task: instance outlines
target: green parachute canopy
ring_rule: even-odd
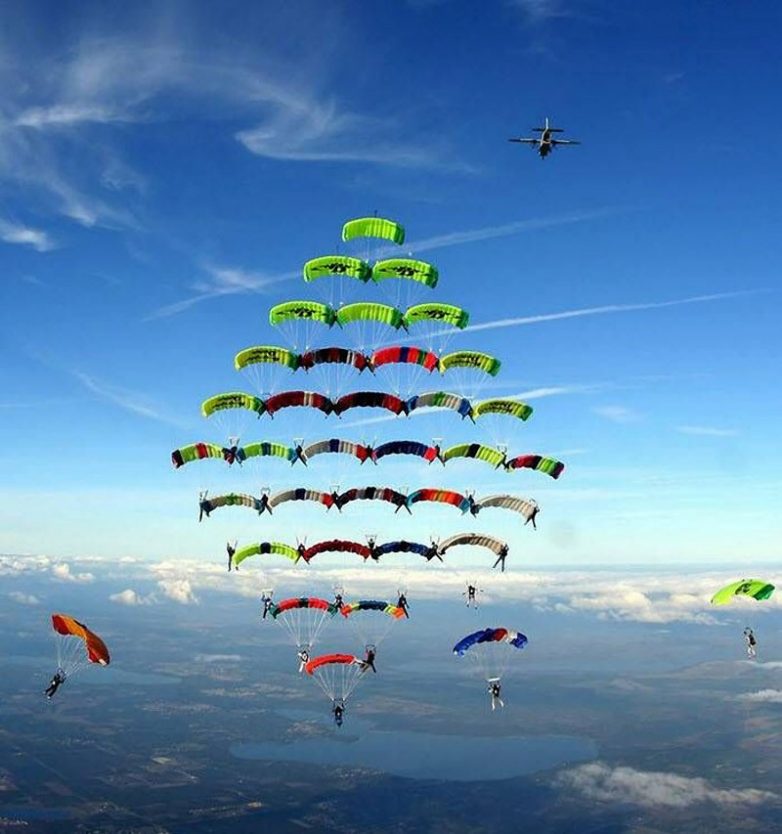
[[[256,412],[259,416],[265,411],[265,405],[262,399],[253,395],[241,392],[230,392],[216,395],[205,400],[201,406],[202,416],[208,417],[217,412],[230,409],[247,409]]]
[[[333,276],[354,278],[361,281],[368,281],[372,275],[372,269],[369,264],[359,258],[341,255],[330,255],[312,259],[306,262],[303,268],[303,274],[305,282],[310,282],[321,277]]]
[[[408,325],[426,321],[436,322],[462,329],[466,326],[469,320],[469,314],[462,308],[448,304],[432,302],[410,306],[405,313],[405,320]]]
[[[473,368],[492,376],[496,376],[501,366],[500,360],[488,354],[475,351],[464,350],[450,353],[440,358],[439,365],[441,372],[455,368]]]
[[[405,231],[402,225],[390,220],[377,217],[366,217],[350,220],[344,224],[342,230],[342,240],[347,242],[356,238],[367,237],[384,239],[400,245],[405,241]]]
[[[233,561],[233,565],[237,566],[247,558],[256,555],[274,554],[283,556],[295,562],[299,559],[299,554],[297,550],[289,545],[279,542],[262,542],[249,545],[240,549],[234,554]]]
[[[505,398],[498,398],[484,401],[476,405],[474,409],[474,416],[479,417],[483,415],[493,414],[506,415],[511,416],[526,421],[533,412],[533,408],[522,401]]]
[[[736,597],[749,597],[759,601],[768,599],[772,596],[775,586],[763,580],[755,579],[743,579],[726,586],[717,591],[711,599],[711,603],[717,605],[723,605],[729,603]]]
[[[299,358],[296,353],[281,347],[264,345],[247,348],[237,353],[234,359],[235,369],[240,370],[252,364],[278,364],[296,370],[299,364]]]
[[[376,321],[397,329],[404,324],[404,317],[401,311],[394,307],[385,304],[372,302],[358,302],[343,306],[336,312],[336,321],[341,326],[348,323],[359,321]]]
[[[434,288],[438,281],[438,271],[436,267],[428,263],[413,259],[399,258],[394,258],[376,262],[372,270],[371,278],[376,282],[392,278],[407,279],[421,283],[430,288]]]
[[[276,326],[286,321],[297,320],[305,320],[319,322],[331,327],[335,320],[336,315],[334,310],[326,304],[307,300],[295,300],[281,303],[272,307],[269,313],[269,320],[271,325]]]
[[[497,468],[501,467],[505,461],[505,454],[500,450],[490,446],[477,443],[463,444],[451,446],[441,455],[444,462],[458,458],[465,458],[483,461]]]

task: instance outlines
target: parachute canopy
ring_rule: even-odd
[[[464,637],[454,646],[453,651],[457,656],[464,656],[470,649],[481,644],[496,643],[503,643],[518,649],[524,648],[528,641],[525,635],[517,631],[504,628],[486,628],[472,633]]]
[[[208,417],[217,412],[230,409],[245,409],[256,412],[260,416],[265,410],[265,405],[262,399],[253,395],[241,392],[230,392],[213,396],[204,401],[201,406],[201,410],[204,417]]]
[[[407,411],[411,412],[417,409],[426,407],[451,409],[457,412],[464,418],[472,415],[473,410],[469,400],[456,394],[443,391],[432,391],[413,396],[407,400]]]
[[[226,459],[225,452],[229,451],[215,444],[199,442],[174,450],[171,454],[171,458],[174,468],[179,468],[188,463],[196,460],[212,458],[215,459]]]
[[[304,450],[304,457],[308,459],[319,454],[330,453],[346,454],[354,456],[362,463],[372,455],[370,447],[357,443],[336,438],[316,442],[308,446]]]
[[[508,415],[526,421],[533,411],[532,407],[520,401],[506,398],[498,398],[484,401],[476,405],[474,409],[474,415],[477,417],[490,414]]]
[[[543,457],[539,455],[526,454],[518,456],[506,462],[506,469],[513,470],[523,468],[527,468],[542,472],[557,480],[564,470],[566,464],[551,458]]]
[[[725,586],[715,593],[711,600],[711,604],[720,605],[729,603],[736,597],[746,597],[753,598],[758,601],[765,600],[771,597],[775,589],[774,585],[763,580],[755,579],[743,579]]]
[[[295,300],[281,303],[272,307],[269,313],[269,320],[271,325],[276,326],[284,322],[294,320],[305,320],[319,322],[329,327],[333,325],[336,320],[336,313],[332,308],[323,303],[306,300]]]
[[[392,346],[376,350],[369,359],[370,366],[374,369],[390,364],[410,364],[422,366],[428,371],[433,372],[438,366],[438,358],[436,354],[423,348],[411,346]]]
[[[389,305],[375,302],[357,302],[341,307],[336,313],[336,322],[341,326],[358,321],[372,321],[381,323],[397,329],[405,324],[404,314],[398,309]]]
[[[440,358],[439,365],[441,372],[456,368],[473,368],[484,372],[492,376],[496,376],[501,366],[500,360],[488,354],[475,351],[464,350],[450,353]]]
[[[237,550],[233,558],[233,565],[237,566],[247,558],[256,555],[274,554],[283,556],[295,562],[299,559],[299,554],[296,549],[284,543],[278,542],[261,542],[249,545]]]
[[[342,240],[346,242],[356,238],[369,237],[384,239],[400,245],[405,241],[405,231],[402,225],[390,220],[377,217],[365,217],[351,220],[345,223],[342,230]]]
[[[466,326],[469,320],[469,314],[464,309],[450,304],[432,302],[410,306],[404,314],[405,321],[408,326],[419,322],[429,321],[436,322],[462,329]]]
[[[278,364],[296,370],[299,365],[299,358],[297,354],[284,348],[275,346],[254,346],[243,350],[237,353],[234,359],[235,369],[240,370],[252,364]]]
[[[305,282],[310,282],[318,278],[328,276],[341,276],[353,278],[362,281],[368,281],[372,274],[372,270],[369,264],[359,258],[341,255],[330,255],[308,260],[303,267],[303,274]]]
[[[337,347],[326,347],[308,351],[299,356],[299,367],[309,370],[317,365],[328,364],[341,364],[353,366],[361,373],[368,365],[367,357],[359,352],[345,348]]]
[[[334,405],[328,397],[317,392],[299,391],[286,391],[274,395],[266,400],[265,405],[266,411],[272,416],[281,409],[295,407],[309,407],[320,410],[328,416],[334,409]]]
[[[503,464],[505,460],[505,456],[503,452],[493,447],[477,443],[470,444],[461,444],[450,447],[442,455],[444,462],[458,458],[465,458],[483,461],[496,468],[500,468]]]
[[[438,281],[438,269],[429,263],[416,260],[403,258],[394,258],[376,262],[372,270],[372,279],[377,282],[381,280],[392,278],[407,279],[421,283],[430,288],[434,288]]]
[[[484,547],[488,549],[498,556],[505,550],[507,550],[507,544],[501,540],[491,536],[474,533],[460,533],[447,538],[439,543],[438,548],[440,553],[444,554],[450,549],[461,545]]]
[[[55,632],[65,637],[73,637],[79,640],[83,641],[88,661],[95,664],[106,666],[110,665],[110,654],[105,644],[101,638],[76,619],[66,614],[56,613],[52,615],[52,626]]]

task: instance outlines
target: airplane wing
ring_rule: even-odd
[[[576,145],[581,144],[579,140],[557,139],[552,139],[551,142],[554,145]]]
[[[531,138],[511,138],[507,140],[511,142],[529,144],[538,144],[539,140]]]

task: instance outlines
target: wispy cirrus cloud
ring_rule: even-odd
[[[39,252],[46,252],[56,248],[56,244],[49,234],[42,230],[9,222],[0,219],[0,239],[6,243],[29,246]]]
[[[755,295],[762,290],[748,290],[707,294],[657,302],[625,304],[614,304],[569,310],[552,313],[502,319],[470,325],[464,328],[461,332],[506,328],[599,315],[607,315],[698,304],[730,299],[745,296]]]
[[[633,409],[625,406],[617,405],[594,406],[592,412],[614,423],[621,424],[627,424],[637,422],[642,419],[642,415]]]
[[[676,427],[676,431],[680,433],[693,436],[714,437],[734,437],[739,434],[738,430],[732,429],[705,426],[691,425],[681,425]]]
[[[106,382],[82,371],[71,371],[71,375],[87,390],[98,398],[131,413],[156,421],[181,428],[181,422],[165,414],[144,395],[126,388]]]
[[[741,694],[737,696],[737,700],[752,703],[765,703],[782,704],[782,690],[774,689],[764,689],[754,692]]]
[[[262,293],[269,290],[276,285],[300,277],[300,271],[292,271],[276,274],[269,274],[232,267],[218,266],[206,266],[207,280],[199,280],[191,286],[194,294],[179,301],[159,307],[148,315],[145,320],[149,320],[173,316],[183,312],[195,305],[219,297],[239,294]]]
[[[569,790],[575,790],[590,799],[602,802],[625,804],[629,803],[643,807],[685,808],[695,804],[708,803],[723,806],[750,805],[779,801],[779,795],[768,791],[750,788],[740,789],[719,787],[703,778],[682,776],[668,772],[643,771],[630,767],[612,767],[602,762],[592,762],[566,771],[557,777],[556,783]]]

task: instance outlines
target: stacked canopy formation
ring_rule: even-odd
[[[775,589],[774,585],[763,580],[755,579],[743,579],[725,586],[715,593],[710,602],[716,605],[723,605],[731,602],[737,597],[743,597],[750,598],[760,601],[769,599],[772,595]]]
[[[387,219],[376,217],[365,217],[351,220],[345,223],[342,230],[342,240],[346,242],[358,238],[366,237],[384,239],[399,245],[403,244],[405,239],[405,230],[400,224]]]

